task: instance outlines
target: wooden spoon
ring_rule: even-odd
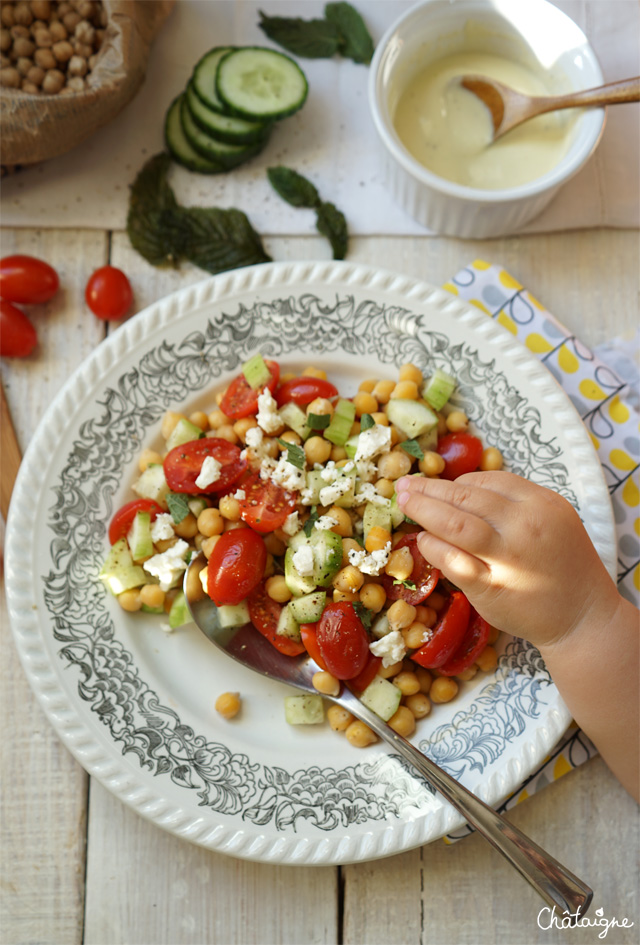
[[[535,97],[521,93],[499,82],[480,75],[465,75],[460,78],[461,85],[479,98],[489,108],[494,128],[494,141],[516,126],[538,115],[552,111],[574,107],[595,106],[640,101],[640,77],[631,78],[590,89],[559,96]]]
[[[3,388],[0,384],[0,447],[2,466],[0,474],[0,512],[6,521],[10,501],[13,487],[21,460],[21,455]]]

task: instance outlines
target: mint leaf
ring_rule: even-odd
[[[174,213],[178,206],[174,193],[166,180],[171,161],[169,155],[162,153],[151,158],[142,168],[131,187],[127,224],[127,231],[132,245],[143,257],[156,266],[177,265],[180,256],[178,239],[175,232],[176,224]]]
[[[269,261],[270,257],[265,253],[259,236],[253,229],[245,213],[235,209],[203,208],[183,208],[188,229],[184,236],[183,253],[188,260],[206,271],[213,273]]]
[[[361,416],[360,420],[361,428],[361,432],[375,426],[375,422],[373,418],[370,414],[365,413]]]
[[[367,64],[371,61],[374,51],[374,46],[372,38],[359,12],[347,2],[332,2],[325,5],[325,17],[327,21],[335,25],[340,35],[339,51],[342,56],[352,59],[355,63]]]
[[[278,443],[284,447],[287,451],[287,461],[299,469],[304,469],[306,461],[306,455],[303,449],[297,444],[278,438]]]
[[[187,494],[180,493],[168,492],[166,496],[167,505],[171,514],[175,524],[178,524],[184,520],[189,513],[188,498]]]
[[[416,584],[409,580],[401,580],[395,579],[393,582],[394,586],[402,586],[410,590],[416,590]]]
[[[420,460],[424,458],[424,454],[418,443],[415,439],[411,439],[402,442],[398,445],[409,455]]]
[[[348,236],[346,220],[343,213],[335,207],[334,203],[322,202],[316,208],[317,217],[316,224],[318,231],[328,239],[332,247],[334,259],[345,259],[348,243]]]
[[[309,538],[319,517],[316,506],[313,506],[309,517],[303,526],[303,530],[306,536]]]
[[[338,51],[340,46],[345,43],[337,24],[328,19],[320,19],[304,20],[300,18],[277,17],[271,17],[259,11],[261,19],[258,25],[269,38],[282,47],[295,55],[305,58],[332,58]]]
[[[267,175],[270,183],[280,197],[294,207],[315,208],[321,203],[317,189],[307,178],[290,168],[281,165],[268,168]]]
[[[307,425],[313,430],[322,430],[328,427],[331,421],[331,414],[325,414],[319,415],[311,413],[307,415]]]
[[[356,600],[353,604],[355,612],[365,628],[369,630],[372,625],[373,619],[373,612],[367,608],[360,602]]]

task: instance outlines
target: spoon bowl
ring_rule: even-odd
[[[486,76],[474,75],[461,76],[460,84],[478,98],[490,111],[493,128],[493,142],[509,131],[536,116],[553,111],[576,107],[601,106],[640,101],[640,77],[631,78],[589,89],[558,96],[529,96]]]
[[[550,907],[555,907],[577,919],[586,913],[593,896],[593,890],[499,814],[464,787],[368,708],[346,684],[342,683],[337,696],[322,696],[345,709],[368,726],[400,755],[473,826],[488,840],[531,885]],[[207,563],[201,552],[191,560],[184,579],[184,589],[188,609],[195,623],[208,640],[231,657],[257,673],[310,694],[319,694],[313,685],[313,675],[321,669],[307,654],[291,658],[281,653],[250,624],[222,628],[216,606],[203,589],[200,574]]]

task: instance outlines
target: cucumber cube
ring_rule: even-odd
[[[402,695],[400,689],[387,680],[377,675],[360,696],[361,701],[384,721],[388,721],[395,713],[399,707]]]
[[[324,709],[322,696],[309,694],[310,695],[303,695],[289,696],[284,698],[285,714],[285,719],[288,724],[295,725],[321,724],[324,720]]]
[[[126,539],[122,538],[112,546],[100,572],[99,577],[110,591],[116,596],[125,591],[142,585],[147,582],[147,576],[141,567],[134,564]]]
[[[181,418],[176,425],[166,441],[167,452],[180,445],[200,438],[204,436],[203,430],[185,418]]]
[[[389,421],[400,429],[408,439],[416,438],[436,427],[438,422],[436,414],[424,403],[419,401],[399,398],[390,400],[387,406],[387,414]]]

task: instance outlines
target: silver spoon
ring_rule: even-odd
[[[366,724],[401,755],[510,862],[548,904],[574,916],[585,914],[592,900],[594,891],[500,815],[455,780],[363,704],[344,684],[338,697],[323,697],[343,707]],[[311,678],[320,669],[310,657],[303,655],[294,658],[281,654],[251,625],[221,629],[217,615],[217,608],[203,590],[199,575],[207,561],[201,552],[191,562],[184,577],[184,589],[188,608],[195,623],[209,640],[240,663],[258,673],[308,693],[318,695]]]
[[[629,78],[595,88],[557,96],[537,97],[527,95],[485,76],[477,75],[465,75],[460,78],[460,84],[475,95],[486,105],[490,112],[494,130],[494,141],[518,125],[538,115],[552,111],[575,107],[598,106],[640,101],[640,77]]]

